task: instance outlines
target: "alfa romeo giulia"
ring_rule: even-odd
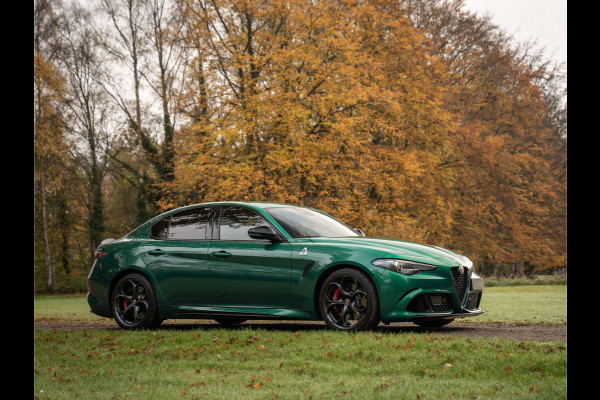
[[[92,312],[100,316],[114,318],[119,326],[126,329],[154,328],[167,319],[213,319],[222,324],[238,324],[248,320],[284,319],[293,320],[322,320],[332,329],[348,331],[368,330],[383,322],[411,321],[423,327],[440,327],[458,318],[483,314],[480,303],[484,286],[483,279],[475,274],[471,262],[466,256],[438,247],[397,240],[366,237],[362,230],[350,227],[326,213],[310,208],[263,202],[215,202],[188,206],[166,212],[146,222],[122,238],[104,240],[97,249],[94,262],[88,277],[88,302]]]

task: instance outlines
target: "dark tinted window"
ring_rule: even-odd
[[[150,237],[156,239],[167,239],[167,234],[169,223],[170,216],[168,216],[153,225],[150,230]]]
[[[209,217],[210,210],[207,206],[203,208],[197,208],[184,211],[174,214],[172,216],[168,235],[169,239],[206,239],[206,233]]]
[[[220,240],[254,240],[248,234],[248,230],[251,228],[262,225],[269,225],[260,215],[249,209],[243,207],[231,206],[223,207],[220,222]]]

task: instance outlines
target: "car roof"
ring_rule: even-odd
[[[219,201],[217,202],[213,202],[193,204],[186,206],[180,207],[171,211],[200,206],[217,205],[238,205],[249,206],[264,209],[262,208],[283,207],[289,207],[310,208],[306,207],[289,204],[271,202],[257,201]]]
[[[203,203],[206,204],[211,204],[218,205],[216,204],[225,205],[248,205],[253,206],[259,208],[282,207],[298,207],[298,206],[290,204],[279,203],[260,201],[242,201],[244,202],[236,201],[223,201],[221,202]]]

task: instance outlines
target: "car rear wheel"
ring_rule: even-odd
[[[114,318],[118,325],[125,329],[140,329],[144,328],[149,329],[158,327],[162,322],[158,317],[158,312],[156,299],[152,284],[144,275],[137,273],[132,273],[124,276],[118,281],[112,293],[111,302],[111,306]]]
[[[374,285],[364,273],[350,268],[345,268],[333,272],[325,281],[320,291],[319,304],[321,315],[327,326],[335,330],[348,331],[357,331],[373,329],[379,322],[379,305]]]

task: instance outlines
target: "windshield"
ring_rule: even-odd
[[[289,207],[277,207],[273,208],[266,208],[265,211],[272,217],[294,238],[326,237],[359,236],[355,231],[342,223],[320,212],[308,209]]]

